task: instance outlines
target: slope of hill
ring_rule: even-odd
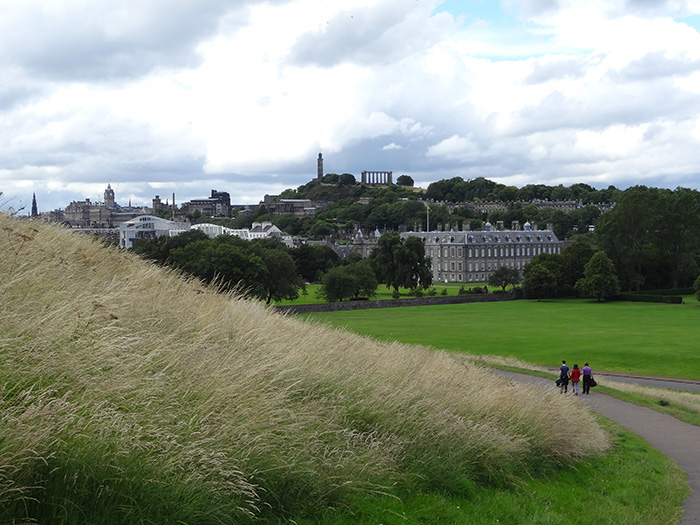
[[[504,484],[541,472],[543,468],[602,453],[609,445],[605,434],[586,410],[563,395],[513,390],[487,371],[425,348],[377,342],[345,332],[280,316],[261,304],[203,287],[200,283],[88,238],[54,226],[0,217],[0,521],[127,523],[140,522],[231,523],[249,519],[303,516],[378,491],[396,494],[415,488],[462,494],[477,484]],[[560,431],[572,419],[588,431],[584,433]]]

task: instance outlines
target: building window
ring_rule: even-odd
[[[461,246],[459,249],[458,247],[458,257],[462,257],[462,253],[463,253]]]
[[[473,257],[473,252],[472,248],[469,248],[468,255],[470,258]]]
[[[451,248],[450,253],[451,257],[454,257],[455,255],[455,249],[453,248]]]

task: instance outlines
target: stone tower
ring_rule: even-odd
[[[33,193],[32,205],[31,210],[31,216],[34,217],[39,216],[38,211],[35,193]]]
[[[115,206],[115,196],[110,184],[109,183],[104,193],[104,202],[106,207],[109,208],[114,208]]]
[[[317,178],[318,180],[322,180],[324,175],[323,166],[323,161],[322,154],[320,153],[318,154],[317,169]]]

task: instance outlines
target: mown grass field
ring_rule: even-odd
[[[558,366],[563,358],[570,364],[588,361],[595,370],[695,379],[700,376],[700,307],[696,300],[688,297],[685,304],[675,305],[652,303],[611,302],[599,303],[589,300],[521,301],[416,307],[307,314],[309,318],[338,327],[346,327],[354,332],[385,341],[397,341],[460,352],[507,357],[512,356],[520,360],[542,366]]]
[[[75,233],[39,222],[17,221],[0,214],[0,445],[0,523],[102,524],[163,523],[220,524],[255,523],[510,523],[574,524],[675,523],[688,488],[677,465],[618,426],[602,422],[569,396],[537,389],[523,390],[496,380],[490,371],[455,354],[399,343],[387,343],[276,313],[262,304],[226,294]],[[588,514],[570,512],[573,500],[588,506]]]
[[[275,302],[276,305],[305,304],[316,304],[324,301],[317,296],[317,293],[320,288],[320,284],[309,284],[295,301],[284,300]],[[461,287],[469,288],[477,286],[483,286],[483,283],[471,283],[467,284],[459,283],[443,283],[432,286],[436,291],[437,295],[446,295],[453,296],[457,295]],[[393,299],[393,290],[381,284],[377,289],[377,295],[369,300],[382,300]],[[408,298],[413,297],[408,289],[399,288],[400,298]]]

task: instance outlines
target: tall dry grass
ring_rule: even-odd
[[[203,287],[200,283],[83,236],[56,227],[0,216],[0,394],[0,508],[8,509],[2,518],[46,520],[75,513],[121,523],[135,520],[232,521],[269,515],[290,517],[346,501],[347,496],[417,487],[467,493],[476,483],[504,484],[554,465],[605,451],[608,438],[585,409],[567,397],[534,389],[521,390],[476,365],[454,360],[449,354],[405,345],[380,343],[345,332],[277,315],[264,305]],[[590,430],[585,435],[563,431],[573,418]]]

